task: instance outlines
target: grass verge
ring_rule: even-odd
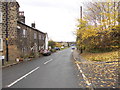
[[[112,51],[110,52],[97,53],[93,53],[87,52],[83,53],[80,55],[86,59],[86,60],[91,61],[100,61],[105,62],[118,61],[118,60],[120,57],[118,56],[118,52],[120,51]]]

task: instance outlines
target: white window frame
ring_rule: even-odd
[[[2,23],[2,12],[0,10],[0,23]]]
[[[0,51],[3,51],[3,40],[4,39],[0,38]]]
[[[27,30],[23,29],[23,37],[27,37]]]
[[[19,26],[16,27],[19,29],[21,29],[21,27]]]

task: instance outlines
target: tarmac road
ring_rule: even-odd
[[[42,57],[38,59],[31,61],[24,62],[17,65],[11,66],[13,67],[4,68],[3,71],[3,87],[14,88],[83,88],[78,84],[80,83],[78,82],[83,80],[82,75],[80,75],[74,63],[73,62],[72,57],[72,53],[70,48],[60,51],[57,52],[49,56]],[[79,74],[79,78],[78,76]]]

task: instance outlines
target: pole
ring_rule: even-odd
[[[80,6],[80,17],[82,20],[82,6]]]
[[[80,18],[82,20],[82,6],[80,6]],[[81,43],[81,48],[80,48],[81,53],[83,53],[83,49],[82,49],[82,43]],[[81,24],[83,23],[81,22]],[[81,39],[83,39],[81,38]],[[81,41],[81,42],[83,42]],[[82,28],[82,27],[81,27]]]
[[[6,2],[6,60],[8,63],[9,59],[8,46],[8,2]]]

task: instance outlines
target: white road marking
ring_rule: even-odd
[[[82,73],[83,73],[81,69],[80,71]]]
[[[34,69],[28,73],[18,79],[12,83],[8,85],[7,86],[7,87],[11,87],[12,86],[21,80],[25,78],[32,73],[38,69],[40,68],[38,67]]]
[[[82,75],[85,79],[87,77],[82,73]]]
[[[50,60],[45,62],[44,64],[46,64],[52,61],[54,59],[50,59]]]
[[[84,80],[86,81],[87,85],[89,85],[90,87],[91,84],[88,80],[86,76],[84,74],[82,70],[79,65],[80,64],[76,64],[79,70],[82,74]]]
[[[80,71],[81,69],[77,63],[77,66]]]
[[[86,81],[87,85],[91,86],[90,85],[92,84],[88,82],[90,81]]]

